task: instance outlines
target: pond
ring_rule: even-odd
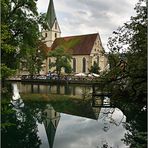
[[[140,105],[137,106],[135,103],[130,103],[126,101],[120,102],[115,101],[115,107],[109,106],[111,99],[104,96],[103,100],[109,100],[108,104],[104,103],[101,107],[96,107],[92,106],[90,102],[84,102],[85,106],[82,106],[78,114],[74,111],[68,110],[64,110],[62,107],[62,101],[54,103],[49,101],[50,102],[30,102],[22,99],[23,93],[31,94],[34,93],[38,90],[38,95],[43,94],[54,93],[57,87],[61,88],[60,89],[60,94],[63,94],[63,88],[67,88],[70,90],[68,95],[82,95],[83,90],[91,91],[91,87],[81,86],[74,86],[77,91],[73,94],[73,86],[50,86],[50,88],[56,88],[50,90],[48,85],[39,85],[40,90],[37,86],[33,86],[34,90],[32,92],[30,85],[26,84],[16,83],[19,89],[22,102],[21,101],[21,106],[10,105],[10,101],[2,103],[2,123],[4,123],[2,127],[2,148],[57,148],[126,148],[139,146],[139,148],[144,148],[146,145],[146,136],[145,134],[147,125],[146,122],[146,112],[145,108],[140,109]],[[81,103],[77,102],[79,108]],[[102,98],[99,101],[101,102]]]
[[[33,93],[48,94],[59,94],[64,95],[62,94],[69,95],[80,96],[86,92],[87,92],[91,93],[92,89],[91,86],[81,85],[55,85],[49,84],[47,85],[35,84],[19,83],[19,82],[17,83],[20,93]]]

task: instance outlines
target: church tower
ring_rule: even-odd
[[[47,12],[46,18],[47,24],[49,28],[48,30],[46,29],[47,30],[42,30],[42,34],[45,39],[44,41],[45,41],[47,46],[50,47],[51,47],[52,44],[55,39],[61,36],[61,32],[60,29],[56,16],[54,7],[53,0],[50,0]]]

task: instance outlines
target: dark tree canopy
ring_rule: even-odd
[[[72,70],[70,63],[71,59],[71,55],[70,54],[65,52],[63,48],[58,48],[52,51],[50,51],[48,56],[56,59],[54,60],[56,61],[54,61],[49,64],[49,68],[55,67],[55,71],[57,72],[58,76],[60,76],[62,68],[64,68],[66,73],[70,73]]]
[[[99,74],[100,72],[99,73],[100,68],[98,63],[95,61],[93,65],[90,67],[89,71],[90,73],[94,73]]]
[[[2,33],[1,37],[2,47],[1,45],[2,60],[1,58],[2,65],[10,69],[15,70],[19,68],[20,63],[22,59],[27,61],[28,59],[32,59],[31,63],[36,63],[36,59],[35,61],[33,61],[34,59],[33,55],[38,51],[40,46],[39,42],[40,34],[39,28],[39,24],[43,24],[43,20],[42,22],[40,21],[41,15],[40,17],[37,11],[37,7],[36,4],[37,0],[2,0],[1,3],[2,12],[1,27],[1,33]],[[32,71],[30,71],[31,67],[26,67],[29,72],[32,73]],[[40,67],[42,63],[40,61],[38,67]],[[32,57],[31,54],[30,54],[28,58],[28,53],[32,53]],[[44,59],[44,57],[40,58],[40,56],[37,58]],[[3,74],[4,72],[2,67],[2,72]],[[35,68],[33,74],[34,72],[35,74],[36,69]],[[1,75],[6,77],[5,74]],[[9,76],[12,73],[10,72]],[[32,66],[32,64],[29,65]],[[34,67],[36,68],[37,66]]]
[[[147,16],[146,1],[144,0],[140,0],[137,4],[135,8],[136,12],[136,16],[131,17],[130,21],[126,23],[115,31],[113,32],[113,36],[109,38],[108,44],[108,48],[110,49],[109,59],[111,64],[112,63],[110,72],[107,75],[107,79],[112,81],[113,80],[117,82],[115,84],[119,83],[119,79],[120,81],[120,85],[123,86],[124,84],[124,88],[121,88],[121,91],[126,91],[132,97],[136,98],[140,101],[146,101],[146,97],[147,89],[146,85],[147,83],[147,47],[147,40],[146,42],[147,36]]]

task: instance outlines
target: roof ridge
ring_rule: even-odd
[[[98,35],[100,33],[91,33],[93,34],[88,34],[76,35],[67,36],[59,37],[60,38],[64,38],[77,37],[85,36],[94,35]]]

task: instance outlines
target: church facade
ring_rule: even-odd
[[[72,55],[71,66],[74,74],[75,73],[89,73],[89,71],[90,67],[94,64],[95,61],[99,66],[101,71],[107,70],[108,60],[103,47],[99,33],[89,34],[73,36],[61,37],[61,32],[56,16],[54,7],[53,0],[50,0],[50,1],[47,13],[47,23],[49,27],[49,29],[47,30],[42,30],[42,35],[47,46],[48,46],[49,52],[56,49],[57,48],[64,48],[64,50],[68,51]],[[49,70],[50,71],[54,71],[55,70],[54,68],[50,69],[49,68],[49,63],[55,59],[51,58],[48,57],[44,62],[43,69],[41,72],[41,74],[47,74]]]

